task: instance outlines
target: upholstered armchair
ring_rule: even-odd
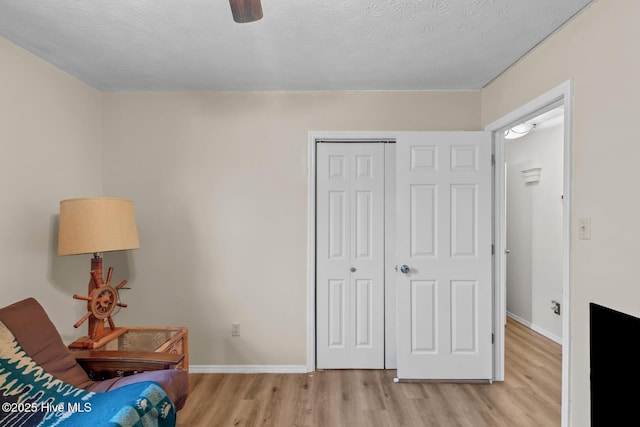
[[[43,413],[52,410],[51,406],[41,406],[44,398],[57,405],[71,395],[75,395],[84,402],[90,402],[91,412],[98,414],[103,406],[113,405],[110,411],[138,412],[139,417],[149,416],[150,412],[174,412],[170,423],[155,423],[159,426],[175,425],[175,413],[184,406],[188,393],[188,375],[186,371],[175,369],[163,369],[147,371],[127,376],[98,381],[91,380],[76,359],[76,355],[65,346],[57,330],[40,304],[34,298],[28,298],[0,309],[0,394],[3,405],[0,414],[0,425],[11,425],[12,415],[7,413],[6,409],[18,416],[28,410],[39,412],[41,416],[48,415]],[[103,419],[93,420],[90,414],[83,414],[82,425],[102,426]],[[136,403],[133,409],[116,407],[116,395],[120,401],[128,399]],[[64,409],[68,412],[82,411],[82,405],[69,406],[65,404],[52,409]],[[141,363],[148,369],[153,369],[154,363],[160,363],[152,359]],[[28,392],[32,387],[39,397],[34,401],[33,392],[24,394],[25,386]],[[119,425],[148,425],[141,421],[128,424],[124,421]],[[133,359],[123,356],[127,364],[131,364]],[[37,387],[43,387],[43,394],[38,392]],[[86,357],[86,352],[78,352],[82,357]],[[147,398],[143,393],[152,392]],[[25,381],[25,373],[31,376]],[[59,394],[49,396],[53,391]],[[40,402],[37,408],[33,402]],[[64,423],[60,425],[81,425]],[[34,404],[25,407],[30,402]],[[157,405],[155,409],[150,406]]]

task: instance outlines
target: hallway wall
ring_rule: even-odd
[[[507,165],[507,248],[511,251],[507,258],[507,311],[510,316],[557,342],[562,340],[562,318],[550,309],[552,300],[562,302],[562,272],[563,159],[564,127],[560,120],[554,127],[537,129],[522,138],[508,141],[505,146]],[[522,176],[522,171],[534,167],[541,167],[540,182],[526,183]]]

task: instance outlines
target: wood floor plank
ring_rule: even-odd
[[[177,427],[222,427],[233,426],[288,427],[300,426],[323,427],[358,426],[367,427],[514,427],[554,427],[560,425],[561,373],[561,346],[508,318],[506,330],[505,381],[491,384],[413,383],[394,383],[395,370],[329,370],[303,374],[190,374],[190,395],[185,406],[178,414]]]

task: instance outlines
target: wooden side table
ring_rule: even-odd
[[[96,365],[98,357],[102,360],[109,354],[109,364],[115,366],[119,357],[124,361],[142,357],[141,353],[165,353],[174,357],[148,355],[146,363],[141,360],[139,364],[140,369],[136,370],[129,369],[125,370],[114,368],[111,376],[119,375],[123,371],[125,375],[146,370],[174,368],[188,371],[189,366],[188,351],[188,329],[184,327],[123,327],[121,333],[115,334],[88,347],[86,341],[81,338],[68,345],[70,351],[90,350],[92,351],[84,351],[82,357],[77,358],[78,362],[88,367]],[[92,363],[90,354],[97,358]],[[156,362],[149,363],[149,359],[156,359]]]
[[[77,362],[87,373],[90,379],[94,381],[99,381],[109,379],[115,377],[122,377],[148,371],[168,369],[178,369],[184,358],[184,354],[176,354],[157,352],[106,351],[88,350],[80,350],[72,352]]]

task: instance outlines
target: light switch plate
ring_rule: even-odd
[[[591,238],[591,218],[585,217],[581,217],[583,218],[579,218],[578,227],[578,235],[579,239],[584,240],[590,240]]]
[[[240,336],[240,323],[238,322],[232,322],[232,324],[231,335],[235,337],[236,336]]]

